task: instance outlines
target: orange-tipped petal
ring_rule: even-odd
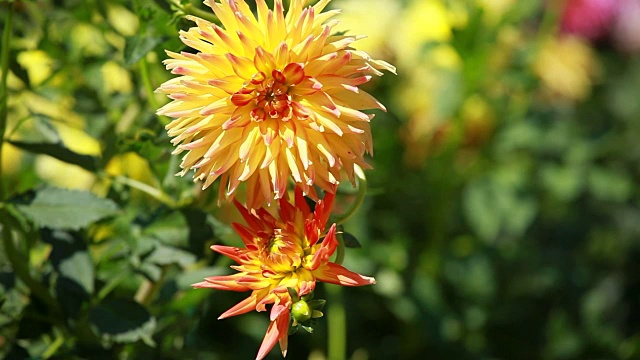
[[[251,290],[251,288],[237,282],[242,278],[242,273],[237,273],[237,274],[225,276],[217,276],[209,277],[205,278],[205,281],[193,284],[192,287],[197,288],[211,288],[219,290],[224,290],[240,292]]]
[[[210,248],[215,251],[232,259],[238,263],[242,263],[243,261],[242,257],[244,253],[245,252],[241,249],[234,247],[218,245],[214,245]]]
[[[305,268],[311,271],[317,270],[319,266],[323,264],[328,263],[330,257],[335,251],[338,245],[338,242],[336,236],[336,224],[333,224],[330,229],[326,236],[322,242],[321,246],[314,255],[311,261]]]
[[[219,316],[218,319],[223,319],[225,318],[242,314],[255,310],[256,306],[256,297],[252,295],[234,306]]]
[[[371,285],[377,283],[373,277],[364,276],[351,271],[338,264],[330,262],[321,266],[313,272],[313,273],[317,280],[338,285],[349,286],[356,286]]]
[[[275,345],[279,340],[282,347],[283,342],[280,340],[288,336],[288,328],[290,316],[288,311],[281,314],[275,321],[271,321],[257,355],[256,360],[260,360],[264,358],[271,350]],[[283,355],[286,355],[287,348],[287,343],[285,340],[284,344],[284,348],[282,349]]]

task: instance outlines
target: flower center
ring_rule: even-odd
[[[294,116],[299,119],[305,119],[309,117],[309,112],[306,108],[295,101],[291,89],[302,82],[305,78],[305,74],[302,65],[295,63],[290,63],[281,70],[276,69],[272,70],[270,78],[263,72],[258,72],[252,76],[251,80],[245,83],[241,89],[232,95],[231,100],[233,104],[239,107],[248,106],[252,107],[250,112],[251,120],[255,122],[265,121],[267,119],[275,119],[283,121],[290,121]]]
[[[283,234],[282,234],[280,229],[275,229],[276,231],[272,237],[270,238],[266,248],[268,253],[270,254],[279,252],[281,248],[286,246],[286,243],[285,243]]]

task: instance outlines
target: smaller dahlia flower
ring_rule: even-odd
[[[215,251],[233,259],[238,265],[231,266],[237,273],[231,275],[207,277],[203,282],[192,284],[197,288],[209,288],[236,291],[252,291],[250,296],[222,314],[219,319],[246,313],[253,310],[266,311],[266,305],[273,304],[270,311],[270,324],[256,358],[262,360],[278,341],[285,357],[291,316],[291,308],[293,304],[292,293],[302,296],[310,294],[315,288],[317,281],[347,286],[358,286],[375,284],[374,278],[357,274],[329,260],[339,244],[336,235],[336,224],[331,225],[325,236],[325,229],[335,197],[334,193],[326,193],[323,199],[318,201],[312,213],[300,188],[295,187],[295,200],[293,204],[284,198],[279,200],[279,216],[275,217],[263,208],[250,210],[235,201],[235,205],[240,211],[248,226],[236,223],[232,225],[246,246],[242,248],[218,245],[210,247]]]

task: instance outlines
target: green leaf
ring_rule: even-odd
[[[70,280],[81,287],[78,291],[83,291],[87,294],[93,293],[95,273],[93,262],[88,252],[88,249],[86,244],[79,234],[64,231],[44,229],[42,232],[42,240],[52,245],[52,251],[49,258],[54,268],[62,277]]]
[[[148,27],[146,33],[133,36],[126,39],[124,54],[124,62],[126,66],[130,66],[136,63],[159,44],[168,38],[164,36],[156,36],[155,37],[153,27]]]
[[[35,223],[41,227],[47,227],[53,229],[63,229],[75,230],[85,227],[93,222],[108,216],[114,215],[117,211],[117,207],[115,203],[108,199],[100,198],[93,194],[88,192],[55,188],[45,188],[36,192],[34,200],[28,205],[17,205],[18,209]]]
[[[96,334],[106,343],[131,343],[142,339],[146,343],[153,343],[152,336],[156,326],[156,321],[143,306],[131,300],[125,299],[114,299],[105,301],[92,310],[89,316],[91,327]]]
[[[76,165],[88,171],[95,172],[98,168],[99,159],[96,157],[77,153],[67,148],[62,142],[52,143],[36,143],[19,141],[7,140],[7,142],[17,147],[35,154],[42,154],[51,156],[61,161]]]
[[[158,245],[149,256],[145,259],[145,263],[152,263],[158,265],[164,265],[177,264],[181,267],[184,268],[192,264],[196,261],[196,256],[184,250],[173,247]]]
[[[227,244],[242,243],[239,237],[230,225],[224,223],[214,217],[215,216],[210,215],[207,218],[207,224],[213,229],[213,233],[216,238],[221,240]]]

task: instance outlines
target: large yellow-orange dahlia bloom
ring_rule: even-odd
[[[238,264],[231,267],[239,272],[231,275],[210,277],[192,286],[235,291],[252,291],[250,296],[222,314],[220,319],[249,312],[253,310],[265,311],[268,304],[273,304],[270,313],[270,324],[257,356],[261,360],[279,340],[283,355],[286,355],[288,331],[292,301],[288,288],[293,288],[302,297],[315,289],[316,281],[348,286],[357,286],[375,284],[374,278],[361,275],[350,271],[338,264],[329,261],[330,256],[335,252],[338,244],[335,223],[324,233],[334,200],[334,193],[327,193],[323,199],[318,201],[313,213],[307,204],[300,188],[295,188],[295,203],[291,203],[285,198],[281,198],[278,217],[273,216],[263,208],[256,210],[248,210],[236,201],[234,202],[249,226],[233,223],[234,230],[242,237],[245,247],[241,248],[218,245],[211,246],[213,250],[233,259]]]
[[[354,181],[354,166],[368,167],[363,158],[365,152],[372,153],[372,142],[369,121],[374,117],[359,110],[386,108],[358,86],[369,81],[373,75],[382,75],[382,68],[394,72],[395,68],[383,61],[373,60],[364,52],[356,50],[350,46],[361,36],[331,34],[337,21],[332,19],[339,11],[321,12],[331,0],[320,0],[313,6],[305,7],[306,0],[291,0],[286,16],[281,0],[275,0],[274,9],[269,9],[264,0],[256,0],[257,18],[244,0],[222,0],[221,2],[205,1],[220,20],[222,27],[197,17],[187,17],[197,25],[180,35],[181,41],[198,52],[167,52],[171,59],[164,60],[166,67],[179,76],[164,83],[158,90],[174,100],[158,110],[158,114],[175,118],[166,128],[177,148],[174,153],[187,152],[182,161],[182,176],[190,169],[195,170],[194,181],[203,180],[203,190],[220,177],[220,198],[232,198],[241,182],[247,184],[247,207],[254,208],[283,196],[290,178],[308,194],[314,195],[313,183],[328,192],[341,180],[341,169]]]

